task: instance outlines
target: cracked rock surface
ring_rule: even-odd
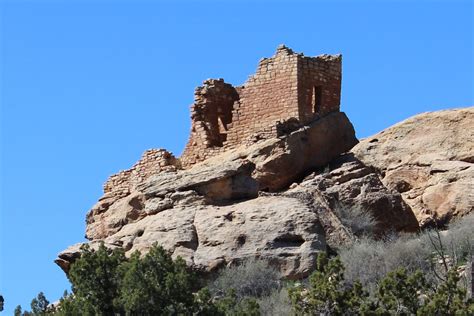
[[[358,159],[368,166],[375,168],[385,186],[400,193],[403,198],[413,211],[422,227],[437,224],[442,224],[471,212],[474,208],[474,107],[425,113],[412,117],[360,142],[352,151]]]

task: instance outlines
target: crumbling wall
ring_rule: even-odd
[[[127,195],[134,190],[137,185],[141,183],[154,174],[164,171],[174,171],[180,168],[178,160],[169,152],[164,149],[152,149],[145,151],[140,160],[131,168],[120,172],[111,176],[103,186],[104,193],[108,193],[118,197],[122,197]]]
[[[191,108],[191,116],[192,124],[190,137],[183,154],[180,159],[183,165],[189,165],[207,158],[223,151],[221,149],[226,141],[229,127],[233,119],[232,112],[234,103],[239,99],[239,95],[237,91],[232,85],[225,83],[223,79],[209,79],[203,82],[203,86],[196,88],[194,96],[194,103]]]
[[[163,149],[154,149],[146,151],[138,162],[131,168],[110,177],[104,186],[104,192],[114,197],[121,197],[127,195],[150,176],[163,171],[173,171],[188,167],[241,145],[250,145],[261,140],[286,135],[312,121],[331,112],[339,111],[341,82],[341,67],[342,57],[338,55],[323,55],[315,57],[307,57],[281,45],[273,57],[261,59],[256,72],[241,87],[234,87],[220,79],[208,79],[194,92],[194,103],[191,107],[191,118],[192,124],[189,140],[181,157],[177,159],[170,153]]]
[[[262,139],[280,136],[286,131],[306,123],[332,112],[339,111],[341,80],[341,63],[342,59],[340,55],[323,55],[315,57],[307,57],[302,54],[295,53],[290,49],[281,44],[273,57],[262,59],[259,63],[256,73],[248,79],[244,85],[235,88],[221,79],[217,80],[210,79],[205,81],[203,86],[196,89],[195,96],[195,101],[191,109],[192,128],[190,138],[180,159],[183,167],[187,167],[240,145],[246,145]]]

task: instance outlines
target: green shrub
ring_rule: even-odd
[[[123,271],[120,267],[125,261],[125,257],[123,249],[119,248],[113,250],[106,248],[102,242],[96,252],[86,244],[81,247],[81,257],[74,262],[71,266],[68,276],[72,286],[72,290],[74,294],[74,301],[80,306],[84,313],[101,314],[109,315],[122,312],[121,306],[117,305],[116,299],[119,294],[119,289],[120,283],[123,277]]]
[[[403,267],[391,272],[381,280],[374,294],[370,295],[358,281],[349,286],[344,285],[344,268],[338,257],[330,260],[323,254],[319,256],[317,269],[310,277],[309,286],[294,286],[288,290],[295,313],[299,315],[472,315],[474,311],[474,301],[467,298],[465,289],[459,286],[459,275],[455,269],[451,269],[448,273],[445,280],[435,287],[427,282],[421,270],[409,275]]]
[[[101,244],[96,251],[87,246],[81,248],[81,257],[72,264],[69,273],[73,294],[65,293],[56,309],[48,307],[48,302],[41,292],[31,303],[32,311],[22,311],[19,305],[14,313],[19,316],[60,315],[68,316],[83,315],[206,315],[212,316],[227,315],[259,315],[259,306],[256,300],[248,297],[238,297],[235,290],[229,290],[220,298],[213,297],[206,288],[196,293],[197,285],[195,276],[188,270],[184,260],[180,258],[173,260],[168,252],[156,244],[150,250],[146,255],[142,256],[137,251],[128,260],[121,249],[110,250]],[[239,289],[245,293],[263,293],[268,290],[262,286],[257,289],[253,289],[251,284]],[[261,268],[261,264],[256,264],[257,269]]]
[[[139,252],[134,253],[129,260],[125,261],[121,266],[123,278],[120,283],[119,295],[117,300],[127,314],[134,315],[142,315],[146,314],[161,315],[190,314],[193,309],[193,290],[195,287],[195,279],[193,275],[187,271],[186,263],[180,258],[174,261],[162,247],[154,246],[150,250],[142,259]]]
[[[297,315],[353,315],[366,308],[368,295],[363,289],[360,283],[356,282],[350,287],[344,286],[344,269],[342,263],[339,258],[329,260],[325,254],[321,253],[318,257],[317,269],[310,277],[309,282],[309,286],[305,287],[299,284],[289,288],[289,294],[294,310]]]

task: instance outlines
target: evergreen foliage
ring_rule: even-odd
[[[195,286],[195,277],[187,271],[186,264],[183,259],[179,258],[174,262],[163,248],[155,246],[142,259],[138,252],[134,253],[130,259],[122,265],[122,270],[123,278],[120,286],[118,298],[119,305],[122,306],[126,313],[132,315],[143,315],[147,314],[158,315],[165,315],[188,314],[192,313],[194,307],[193,296],[193,289]]]
[[[120,265],[125,262],[125,257],[124,252],[120,247],[113,250],[106,248],[102,242],[97,251],[93,251],[87,244],[82,246],[81,257],[72,265],[68,275],[72,286],[72,290],[74,294],[72,301],[81,306],[81,310],[85,313],[89,314],[110,315],[121,311],[121,307],[116,304],[115,300],[118,296],[120,283],[123,274],[123,270]]]
[[[64,316],[89,315],[192,315],[216,316],[223,315],[248,316],[259,315],[259,306],[254,298],[238,299],[235,290],[231,289],[222,297],[212,297],[207,287],[197,292],[198,287],[197,280],[194,274],[188,271],[186,264],[180,257],[175,260],[161,247],[155,244],[146,255],[142,256],[137,251],[128,260],[124,254],[123,250],[119,248],[111,250],[101,244],[96,251],[87,246],[83,246],[81,250],[81,257],[74,262],[69,272],[69,277],[72,287],[72,294],[65,292],[57,307],[51,306],[43,293],[39,293],[37,297],[31,302],[31,311],[23,311],[20,305],[15,310],[15,316],[29,316],[58,315]]]
[[[22,314],[22,309],[20,305],[16,306],[16,307],[14,311],[14,316],[21,316]]]
[[[37,315],[39,316],[46,315],[49,303],[49,302],[46,298],[43,292],[40,292],[37,296],[37,297],[33,299],[30,306],[31,308],[31,313],[36,316]]]
[[[410,239],[406,237],[378,242],[362,238],[349,249],[340,249],[341,257],[329,258],[324,252],[318,256],[316,270],[306,281],[284,285],[278,271],[261,261],[251,260],[223,269],[215,279],[209,282],[209,287],[202,288],[197,277],[187,267],[183,259],[173,260],[168,252],[156,244],[144,256],[137,252],[127,259],[122,248],[110,249],[101,244],[96,250],[84,245],[81,251],[81,257],[72,264],[68,276],[71,283],[72,293],[65,292],[59,303],[52,306],[41,291],[31,302],[31,311],[23,311],[19,305],[14,312],[15,316],[71,315],[200,315],[207,316],[302,315],[474,315],[474,301],[467,296],[466,272],[461,279],[458,267],[472,260],[472,228],[460,222],[448,235],[437,232],[429,232]],[[357,276],[363,276],[361,283]]]
[[[450,270],[447,274],[445,281],[435,288],[431,287],[420,271],[408,275],[406,270],[401,268],[389,273],[380,283],[375,295],[371,295],[357,282],[350,286],[344,285],[344,268],[339,258],[328,260],[324,253],[318,257],[318,269],[311,275],[308,288],[298,284],[289,289],[289,293],[294,309],[298,315],[472,315],[474,311],[474,301],[467,298],[465,289],[459,287],[459,275],[455,269]]]
[[[299,284],[289,289],[289,294],[295,310],[297,314],[306,315],[346,315],[356,314],[363,307],[369,294],[361,287],[360,283],[356,283],[351,287],[344,287],[343,265],[338,257],[329,261],[325,253],[318,256],[317,269],[311,276],[309,280],[309,288],[306,288]]]

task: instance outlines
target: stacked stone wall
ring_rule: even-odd
[[[205,80],[203,87],[198,87],[195,93],[195,102],[191,109],[192,126],[190,138],[180,159],[183,167],[187,167],[228,150],[263,139],[280,136],[292,126],[300,126],[334,111],[339,111],[341,80],[341,63],[342,59],[340,55],[323,55],[315,57],[307,57],[302,54],[294,53],[290,48],[280,45],[274,57],[262,59],[259,63],[256,73],[248,79],[244,85],[235,88],[221,80]],[[296,125],[292,119],[297,121]]]
[[[339,111],[340,107],[340,103],[342,55],[322,55],[315,57],[309,57],[301,56],[298,60],[298,92],[299,114],[299,120],[304,123],[311,121],[316,117],[323,116],[331,112]],[[316,94],[320,94],[318,97]]]
[[[203,82],[203,86],[196,88],[194,96],[194,103],[191,107],[191,118],[192,122],[190,138],[180,159],[183,165],[190,165],[208,158],[222,152],[224,144],[227,140],[228,134],[228,130],[232,123],[233,117],[232,113],[234,103],[239,99],[239,95],[237,91],[232,85],[225,83],[223,79],[209,79]]]
[[[239,89],[240,93],[240,100],[234,104],[233,118],[226,145],[229,147],[234,147],[241,143],[252,135],[262,130],[267,130],[273,126],[279,121],[285,120],[291,117],[298,118],[298,106],[297,75],[298,55],[293,53],[289,48],[281,46],[274,57],[261,60],[258,66],[256,74],[250,77],[244,85]]]
[[[259,62],[257,70],[242,86],[234,87],[220,79],[207,79],[202,86],[196,88],[191,113],[192,126],[189,140],[181,157],[177,159],[170,153],[163,149],[154,149],[146,151],[141,158],[131,169],[120,172],[110,177],[104,186],[104,193],[114,196],[125,196],[152,175],[164,171],[175,171],[182,168],[188,168],[197,163],[242,145],[247,146],[259,141],[286,135],[308,123],[331,112],[339,111],[340,100],[342,57],[338,55],[322,55],[315,57],[307,57],[281,45],[272,58],[264,58]]]
[[[127,195],[134,190],[136,186],[155,174],[164,171],[174,171],[180,168],[178,160],[169,152],[163,149],[152,149],[145,151],[140,160],[130,169],[122,171],[110,177],[104,185],[103,189],[104,193],[108,193],[113,195],[122,197]]]

